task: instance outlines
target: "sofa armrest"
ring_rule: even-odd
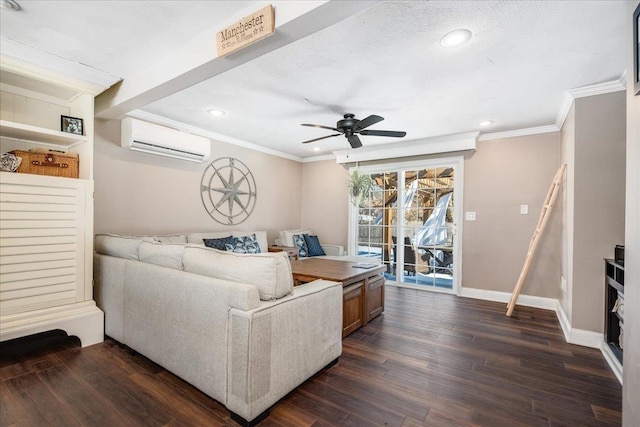
[[[325,244],[321,244],[322,247],[326,255],[331,256],[342,256],[345,254],[343,246],[339,245]]]
[[[335,282],[318,280],[295,288],[293,294],[275,301],[264,301],[259,308],[248,311],[230,309],[229,318],[227,365],[227,408],[247,420],[252,420],[306,380],[339,357],[342,352],[342,284]]]

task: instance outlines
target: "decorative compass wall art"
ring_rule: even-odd
[[[257,194],[255,180],[251,172],[243,162],[230,157],[224,157],[217,159],[210,163],[204,171],[201,183],[201,196],[205,209],[214,220],[225,225],[232,225],[241,223],[249,217],[255,206]]]

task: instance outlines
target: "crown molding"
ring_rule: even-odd
[[[516,137],[539,134],[555,132],[561,130],[555,125],[548,125],[508,131],[492,133],[482,134],[478,139],[478,141],[483,141]]]
[[[469,132],[471,133],[457,134],[404,142],[398,142],[375,146],[363,147],[356,150],[347,150],[335,151],[336,161],[341,164],[354,162],[396,158],[452,152],[470,150],[475,150],[479,132]]]
[[[576,99],[584,97],[600,95],[620,91],[626,90],[626,69],[619,78],[615,80],[581,87],[568,90],[565,92],[562,103],[557,116],[555,124],[558,129],[562,128],[573,103]]]
[[[323,155],[304,158],[302,158],[301,162],[304,163],[309,163],[323,161],[331,160],[335,160],[336,158],[335,154],[331,154],[327,155]]]
[[[2,47],[2,53],[0,60],[2,69],[81,92],[96,96],[122,79],[107,73],[87,66],[31,47],[0,36],[0,43]]]
[[[303,162],[302,158],[286,153],[268,148],[236,138],[225,135],[215,132],[207,130],[191,125],[141,110],[134,110],[126,114],[127,116],[161,125],[169,127],[185,132],[201,136],[218,141],[245,148],[271,155],[299,162]]]

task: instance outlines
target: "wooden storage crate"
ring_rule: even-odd
[[[15,150],[10,153],[22,158],[22,162],[16,172],[43,175],[74,178],[79,178],[79,156],[75,153],[69,153],[52,150],[42,150],[38,149],[27,151]]]

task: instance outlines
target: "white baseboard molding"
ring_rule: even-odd
[[[556,305],[555,310],[567,342],[573,344],[575,344],[592,348],[600,349],[603,341],[603,334],[598,332],[591,331],[574,328],[571,325],[560,303],[560,301],[556,300]]]
[[[601,347],[600,349],[606,361],[612,370],[621,385],[623,385],[623,367],[606,342],[602,341]]]
[[[102,342],[104,338],[104,313],[96,306],[94,301],[83,302],[22,313],[2,316],[0,323],[0,341],[4,341],[57,329],[64,330],[69,336],[77,336],[81,341],[81,346],[84,347]]]
[[[459,296],[490,301],[509,303],[512,294],[507,292],[464,287],[460,288]],[[543,309],[548,310],[555,310],[556,306],[557,300],[552,298],[524,295],[519,295],[517,305]],[[505,305],[505,314],[507,309]]]

